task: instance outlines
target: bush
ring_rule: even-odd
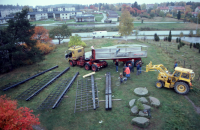
[[[177,39],[176,37],[176,43],[180,42],[179,41],[178,37]]]
[[[190,43],[190,49],[192,47],[192,43]]]
[[[178,51],[180,49],[180,45],[178,45]]]
[[[6,98],[6,95],[2,95],[1,97],[0,95],[0,104],[1,102],[0,109],[0,129],[5,130],[28,130],[26,129],[32,130],[32,125],[38,125],[40,124],[38,116],[40,115],[34,116],[36,115],[32,114],[33,110],[31,110],[28,108],[27,107],[23,108],[24,107],[17,108],[17,101],[13,100],[9,99],[11,98]]]
[[[57,47],[52,43],[40,43],[40,41],[37,41],[36,45],[37,49],[38,47],[39,49],[42,53],[43,54],[45,55],[49,53]]]
[[[70,36],[70,40],[68,44],[68,47],[75,46],[81,46],[86,47],[86,43],[82,41],[81,42],[81,37],[77,35],[73,36]]]
[[[179,44],[181,42],[181,38],[179,38]]]
[[[154,39],[155,41],[159,41],[160,39],[158,35],[157,34],[156,32],[154,35]]]

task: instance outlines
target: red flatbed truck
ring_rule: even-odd
[[[107,67],[108,63],[104,60],[113,60],[114,63],[117,59],[120,62],[122,62],[128,66],[130,63],[131,65],[131,61],[133,58],[135,62],[135,66],[141,59],[141,57],[147,57],[147,51],[142,51],[142,47],[123,48],[108,48],[96,49],[92,49],[92,56],[91,54],[90,58],[85,58],[85,56],[84,47],[78,46],[72,46],[74,47],[70,47],[69,50],[70,52],[67,54],[65,54],[65,58],[67,59],[71,66],[75,66],[76,65],[84,67],[87,71],[88,70],[92,69],[92,71],[97,71],[101,68]]]

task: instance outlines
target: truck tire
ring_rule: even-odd
[[[103,61],[103,63],[104,67],[103,65],[104,68],[108,66],[108,63],[105,61]]]
[[[159,89],[163,87],[164,87],[163,81],[157,81],[155,85],[157,89],[158,87]]]
[[[183,82],[176,82],[174,86],[175,91],[179,94],[184,95],[188,93],[190,88],[189,87],[187,83]]]
[[[70,66],[74,67],[72,66],[74,66],[73,61],[69,61]]]
[[[90,70],[91,68],[90,64],[86,63],[84,67],[86,71],[87,70]]]
[[[95,39],[95,36],[92,38]]]
[[[130,64],[132,68],[132,66],[131,61],[127,61],[126,64],[127,68]]]
[[[104,38],[104,36],[101,37]]]
[[[97,70],[98,72],[98,67],[94,64],[92,66],[92,71],[96,72]]]
[[[139,61],[140,60],[135,61],[134,67],[135,66],[136,68]]]
[[[113,37],[114,39],[114,36]]]

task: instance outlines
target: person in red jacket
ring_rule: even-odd
[[[130,77],[130,71],[129,67],[126,67],[125,71],[124,72],[126,73],[126,77]]]

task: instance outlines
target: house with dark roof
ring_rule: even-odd
[[[114,21],[118,21],[118,17],[119,17],[117,13],[115,11],[107,10],[107,14],[108,14],[107,20],[108,20],[111,21],[109,20]]]
[[[94,15],[90,14],[83,14],[85,15],[80,14],[78,15],[76,15],[75,18],[76,22],[95,22],[95,18]]]
[[[83,13],[80,11],[53,11],[49,12],[29,12],[28,15],[27,19],[32,20],[37,20],[35,21],[40,20],[41,20],[53,18],[55,20],[66,20],[71,19],[71,17],[76,15],[80,15]]]
[[[185,7],[181,6],[176,6],[175,5],[174,10],[177,10],[177,12],[180,11],[184,12],[185,11]]]
[[[6,24],[8,20],[15,18],[13,17],[0,17],[0,24]]]

